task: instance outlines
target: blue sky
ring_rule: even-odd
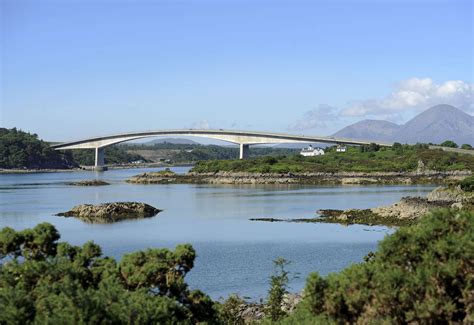
[[[386,1],[238,1],[149,1],[80,1],[76,0],[46,1],[0,0],[1,16],[1,127],[16,127],[36,133],[48,140],[64,140],[120,132],[156,129],[202,127],[260,130],[321,135],[329,134],[350,123],[366,118],[382,118],[401,123],[430,106],[441,102],[453,104],[469,113],[473,114],[473,2],[460,0]]]

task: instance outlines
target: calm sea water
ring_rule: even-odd
[[[294,276],[290,284],[292,291],[299,291],[304,287],[305,279],[310,272],[317,271],[323,274],[338,271],[351,264],[360,262],[369,251],[376,249],[378,241],[392,231],[388,228],[355,225],[279,223],[253,222],[247,219],[257,217],[302,218],[313,217],[317,209],[332,208],[368,208],[392,203],[407,195],[425,195],[434,187],[430,186],[312,186],[290,185],[145,185],[127,184],[124,179],[151,169],[125,169],[108,171],[104,173],[82,172],[0,175],[0,228],[7,226],[19,229],[32,227],[41,222],[49,222],[55,225],[60,232],[63,239],[77,245],[92,240],[102,246],[104,254],[118,258],[125,253],[152,247],[165,247],[172,248],[179,243],[192,243],[198,254],[194,269],[189,273],[187,280],[191,287],[203,290],[214,298],[224,297],[233,292],[256,300],[265,297],[268,286],[268,279],[273,269],[272,260],[281,256],[292,262],[288,268]],[[108,224],[88,224],[72,218],[57,217],[52,215],[67,210],[78,204],[87,203],[95,204],[114,201],[136,201],[148,203],[164,211],[153,218]],[[101,179],[110,182],[112,186],[92,187],[69,186],[68,182],[93,178]],[[189,168],[176,166],[174,172],[185,173]]]

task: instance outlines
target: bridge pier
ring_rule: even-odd
[[[105,165],[105,155],[104,148],[95,148],[95,161],[94,170],[97,171],[103,171],[107,170],[107,167]]]
[[[240,159],[247,159],[249,156],[249,144],[242,144],[241,142],[240,147]]]

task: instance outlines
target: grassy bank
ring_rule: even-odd
[[[236,172],[277,173],[328,172],[401,172],[421,170],[451,171],[458,170],[474,170],[474,156],[429,149],[426,145],[396,145],[392,147],[385,148],[369,147],[349,147],[346,153],[336,152],[335,147],[327,148],[325,156],[305,157],[298,154],[275,157],[263,157],[244,160],[223,160],[199,161],[191,171],[201,173],[225,171]]]

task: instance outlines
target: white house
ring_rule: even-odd
[[[305,156],[313,156],[324,155],[325,151],[321,148],[317,147],[315,148],[311,146],[313,145],[309,145],[307,148],[303,148],[300,153],[300,155]]]
[[[345,145],[337,145],[336,152],[346,152],[347,148]]]

